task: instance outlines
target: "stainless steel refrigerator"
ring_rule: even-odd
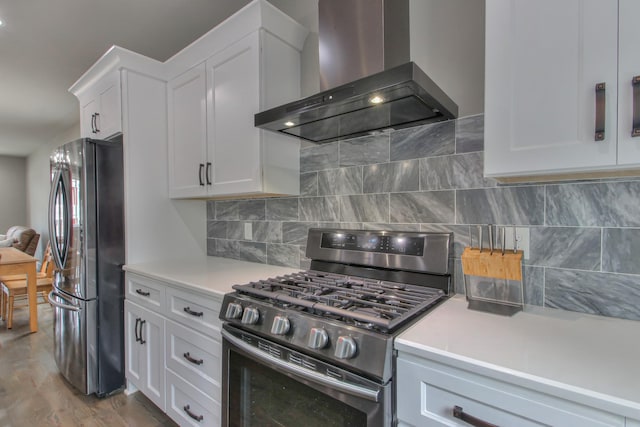
[[[49,296],[54,310],[54,356],[61,374],[75,387],[85,394],[107,395],[124,387],[124,275],[122,268],[124,261],[124,191],[122,138],[111,141],[81,139],[61,146],[52,153],[50,160],[52,181],[49,202],[49,235],[56,267],[53,290]]]

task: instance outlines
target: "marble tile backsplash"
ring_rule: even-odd
[[[469,244],[469,224],[513,224],[530,228],[530,254],[524,269],[525,302],[529,304],[630,319],[640,320],[640,185],[640,178],[520,185],[502,185],[483,176],[484,123],[481,115],[301,149],[300,196],[258,200],[207,201],[207,250],[209,255],[226,257],[297,268],[308,268],[310,261],[304,256],[308,229],[314,227],[335,227],[365,229],[392,229],[416,231],[445,231],[453,233],[454,285],[456,292],[464,293],[460,257],[465,246]],[[252,239],[245,239],[245,223],[252,223]]]

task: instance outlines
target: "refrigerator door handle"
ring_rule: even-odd
[[[70,204],[71,195],[68,181],[64,172],[64,168],[58,167],[53,178],[49,200],[49,236],[54,260],[59,270],[63,270],[65,266],[68,248],[72,220]],[[56,203],[59,191],[63,192],[62,198],[65,206],[61,206],[63,218],[56,217]],[[60,229],[56,226],[58,221],[63,221],[63,236],[59,236],[57,231]]]
[[[77,312],[81,310],[80,308],[70,304],[64,304],[59,302],[54,298],[59,298],[63,300],[65,299],[59,294],[54,291],[51,291],[48,296],[49,301],[53,306],[64,310],[68,310]]]

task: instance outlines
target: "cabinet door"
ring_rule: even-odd
[[[95,127],[95,114],[99,111],[98,99],[92,98],[81,105],[81,136],[88,138],[97,138]]]
[[[125,364],[127,381],[134,384],[137,388],[142,390],[144,385],[144,370],[141,364],[142,360],[141,352],[142,348],[139,344],[139,324],[142,317],[141,309],[136,305],[125,300]]]
[[[636,0],[620,0],[619,13],[619,83],[618,134],[618,164],[622,165],[629,164],[640,164],[640,130],[633,134],[633,120],[634,112],[638,119],[635,126],[640,128],[640,89],[640,81],[633,87],[632,82],[636,77],[640,78],[640,55],[637,48],[640,44],[640,25],[636,22],[640,12],[640,2]]]
[[[97,136],[101,139],[106,139],[122,131],[121,102],[121,91],[119,73],[114,73],[105,83],[98,95],[100,109],[96,121]]]
[[[205,64],[203,63],[182,74],[168,83],[168,91],[169,171],[170,197],[190,197],[204,195],[206,191],[207,173],[206,156],[207,141],[206,118],[206,89]]]
[[[618,23],[617,0],[568,0],[560,2],[553,0],[486,0],[485,116],[485,174],[489,176],[509,176],[543,174],[601,168],[616,164],[617,118],[617,47]],[[600,93],[604,100],[605,123],[603,140],[596,141],[596,89],[598,83],[605,83],[605,91]]]
[[[207,75],[207,97],[208,145],[209,161],[213,162],[212,175],[212,187],[209,193],[216,195],[238,193],[248,193],[261,190],[261,157],[260,130],[254,126],[254,115],[259,111],[260,89],[259,32],[254,32],[215,55],[206,61]]]
[[[125,302],[126,330],[125,334],[126,350],[126,366],[127,378],[151,400],[164,411],[165,405],[164,346],[164,319],[159,315],[155,313],[128,301]]]

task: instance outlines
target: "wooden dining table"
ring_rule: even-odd
[[[30,329],[31,332],[38,332],[37,309],[37,288],[36,265],[37,259],[13,247],[8,248],[0,248],[0,276],[4,275],[23,274],[27,274],[27,290],[29,311]]]

